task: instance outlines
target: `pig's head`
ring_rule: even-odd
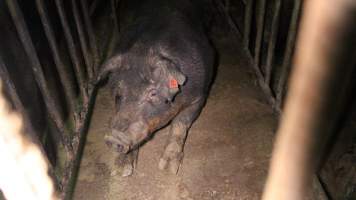
[[[186,77],[180,71],[176,64],[171,60],[164,56],[136,57],[137,58],[129,57],[125,58],[121,55],[116,55],[105,63],[100,70],[98,78],[99,81],[109,76],[109,83],[112,88],[112,92],[115,103],[115,113],[111,121],[111,135],[105,137],[106,143],[114,147],[118,152],[126,153],[143,141],[154,131],[162,126],[170,120],[173,107],[172,101],[179,92],[179,86],[185,83]]]

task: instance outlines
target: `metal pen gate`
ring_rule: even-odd
[[[272,1],[262,0],[244,0],[240,1],[220,0],[216,0],[215,2],[223,13],[232,29],[243,41],[243,48],[245,48],[247,54],[257,76],[259,85],[268,98],[270,103],[276,111],[280,113],[287,86],[287,82],[291,67],[291,61],[293,56],[301,12],[302,0],[276,0]],[[238,19],[235,12],[243,12],[243,16]],[[233,10],[237,7],[241,8],[238,10]]]
[[[355,79],[351,75],[355,66],[353,57],[355,48],[350,44],[354,44],[355,30],[355,2],[346,0],[335,2],[323,0],[304,1],[300,0],[243,0],[239,1],[221,0],[214,0],[215,3],[223,14],[231,29],[240,39],[256,75],[259,85],[267,97],[269,102],[277,113],[281,115],[285,99],[289,90],[289,78],[293,63],[299,71],[292,74],[296,80],[292,83],[294,95],[296,90],[301,90],[304,81],[308,81],[313,94],[307,93],[307,89],[304,84],[305,92],[299,95],[308,100],[315,98],[320,104],[316,104],[305,111],[301,102],[298,103],[299,108],[314,117],[308,126],[301,128],[304,132],[298,133],[311,141],[320,140],[309,146],[300,142],[298,148],[308,148],[313,149],[308,152],[314,160],[294,172],[300,175],[318,173],[313,175],[313,189],[317,199],[327,199],[331,196],[325,189],[327,185],[320,182],[320,175],[315,166],[319,156],[325,157],[325,145],[330,142],[331,135],[337,135],[341,130],[336,129],[341,118],[345,119],[349,113],[345,111],[345,106],[352,106],[346,99],[350,102],[353,97],[346,95],[351,89]],[[302,122],[303,118],[298,118],[300,122],[294,121],[285,126],[283,119],[279,132],[281,142],[288,146],[288,141],[282,141],[288,136],[297,138],[298,123]],[[272,185],[265,190],[269,196],[265,199],[275,199],[279,193],[289,198],[299,199],[297,194],[292,193],[294,188],[287,188],[281,189],[278,184]],[[276,183],[278,178],[292,182],[285,173],[278,171],[275,163],[275,171],[270,179]],[[307,60],[307,56],[302,55],[302,45],[315,49],[315,52],[308,52],[317,58]],[[303,79],[308,69],[311,75],[313,66],[320,74],[325,73],[326,78],[314,72],[315,80]],[[304,35],[303,39],[298,37],[300,20],[303,12],[305,29],[301,30]],[[309,34],[318,34],[319,38],[325,36],[324,40],[312,41],[308,40]],[[299,57],[293,60],[297,37],[301,39],[298,43],[299,47]],[[283,112],[291,122],[290,116],[296,116],[296,109],[287,113]],[[274,153],[289,152],[287,148],[280,148]],[[297,100],[289,98],[289,106],[293,107]],[[324,114],[316,108],[322,106]],[[275,160],[282,161],[281,156]],[[320,94],[317,98],[311,95]],[[302,8],[308,9],[306,14]],[[353,180],[350,176],[346,181]],[[284,164],[289,162],[284,159]],[[324,45],[324,49],[319,48]],[[335,89],[336,85],[340,88]],[[298,182],[297,178],[293,181]],[[308,116],[304,114],[304,118]]]
[[[3,51],[5,55],[0,55],[0,75],[4,83],[4,90],[12,103],[15,110],[22,113],[26,129],[32,140],[42,148],[51,164],[50,172],[57,187],[61,193],[61,197],[65,198],[71,191],[71,182],[78,163],[84,135],[95,94],[94,84],[96,74],[101,63],[107,54],[106,49],[99,48],[91,17],[96,9],[98,1],[76,0],[56,0],[52,1],[36,0],[31,1],[15,0],[6,0],[6,5],[0,5],[3,13],[0,17],[4,18],[5,27],[9,33],[3,35],[3,39],[8,40],[12,43],[19,43],[15,53]],[[44,133],[40,133],[34,124],[33,114],[28,111],[29,104],[28,99],[38,102],[43,107],[47,124]],[[20,79],[31,78],[35,80],[36,86],[28,89],[33,91],[33,95],[24,96],[21,92],[24,80],[15,80],[17,74]],[[114,31],[118,29],[115,8],[117,4],[117,0],[113,0],[108,3],[112,8],[111,17]],[[40,92],[40,98],[35,99],[36,90]],[[60,84],[56,85],[52,79],[57,79]],[[36,115],[42,115],[39,110]],[[20,66],[15,71],[16,66]],[[30,68],[30,72],[25,71]],[[10,44],[11,47],[16,45]]]

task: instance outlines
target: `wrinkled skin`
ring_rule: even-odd
[[[133,0],[124,2],[125,13],[120,17],[122,20],[120,41],[113,56],[101,67],[98,77],[98,81],[109,77],[109,83],[111,87],[116,110],[111,122],[111,133],[105,137],[106,142],[119,153],[117,163],[124,166],[123,176],[131,175],[137,154],[137,148],[157,130],[170,123],[170,135],[159,163],[159,169],[168,169],[173,173],[177,173],[183,157],[183,148],[188,130],[199,114],[205,103],[212,77],[214,52],[204,32],[196,7],[189,0],[140,0]]]

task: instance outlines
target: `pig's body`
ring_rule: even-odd
[[[171,122],[171,134],[159,164],[159,168],[164,169],[168,167],[171,172],[176,173],[178,169],[183,156],[183,148],[188,129],[199,114],[206,101],[208,94],[213,72],[214,52],[205,34],[199,12],[195,6],[188,0],[131,0],[124,2],[125,12],[120,18],[122,19],[120,40],[113,56],[104,64],[99,75],[99,80],[109,74],[109,83],[112,88],[113,95],[116,100],[117,113],[113,117],[111,125],[112,135],[106,137],[107,141],[121,152],[128,153],[120,156],[126,159],[124,175],[132,174],[132,165],[137,146],[155,131]]]

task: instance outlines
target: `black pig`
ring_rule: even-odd
[[[131,0],[126,2],[125,14],[119,18],[125,22],[121,26],[120,39],[113,56],[104,63],[99,72],[98,77],[99,81],[109,76],[109,81],[115,101],[116,113],[112,118],[110,135],[106,137],[106,142],[112,145],[117,151],[121,153],[120,157],[124,159],[124,169],[123,176],[131,175],[133,170],[133,164],[137,154],[137,147],[155,131],[170,123],[170,135],[163,154],[159,162],[159,169],[168,169],[173,173],[177,173],[183,157],[183,148],[188,130],[204,106],[208,93],[213,74],[214,52],[205,34],[199,8],[192,2],[188,0]]]

